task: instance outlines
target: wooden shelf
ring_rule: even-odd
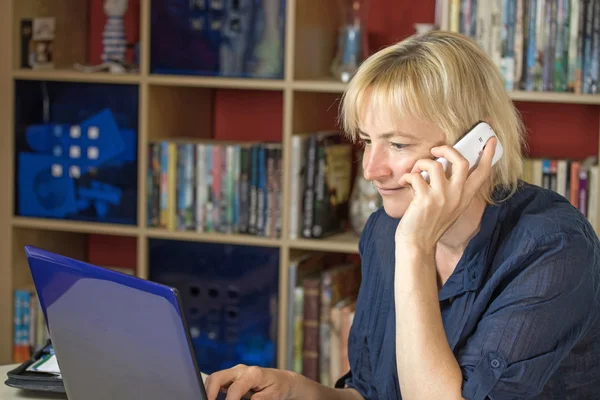
[[[191,87],[222,88],[256,90],[283,90],[286,85],[285,81],[272,79],[238,78],[213,77],[197,76],[159,75],[150,75],[148,78],[148,83],[154,85],[170,86]]]
[[[593,105],[600,105],[600,94],[596,95],[586,94],[579,94],[564,92],[540,92],[518,91],[509,92],[510,97],[515,101],[529,102],[550,103],[588,104]],[[342,93],[346,87],[346,83],[334,80],[333,78],[323,78],[312,80],[301,80],[292,82],[292,86],[295,91],[308,92],[333,93]]]
[[[292,85],[293,89],[297,91],[315,92],[332,93],[342,93],[345,89],[347,85],[346,83],[338,81],[332,78],[326,77],[322,78],[313,80],[298,80],[293,82]]]
[[[139,233],[139,228],[135,226],[131,226],[125,225],[78,221],[50,219],[23,217],[16,216],[12,218],[12,226],[16,228],[24,228],[55,231],[79,233],[88,233],[103,234],[119,236],[137,236]]]
[[[358,253],[358,245],[359,237],[352,232],[348,232],[321,239],[302,239],[288,240],[290,249],[311,250],[353,254]]]
[[[148,238],[174,240],[176,240],[222,243],[240,245],[244,245],[264,247],[281,247],[281,240],[250,235],[236,234],[207,233],[188,231],[174,231],[158,228],[146,228],[144,232]]]
[[[88,73],[72,70],[53,70],[55,69],[42,70],[18,69],[13,71],[12,75],[14,79],[31,80],[57,81],[74,82],[110,83],[115,84],[139,84],[141,80],[140,74],[115,74],[98,72]]]
[[[581,104],[600,105],[600,95],[584,94],[579,94],[564,92],[540,92],[518,91],[510,92],[510,97],[515,101],[531,102],[550,103],[560,103]]]

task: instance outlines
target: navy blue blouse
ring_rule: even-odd
[[[557,193],[524,183],[518,192],[507,201],[485,208],[479,232],[469,243],[455,270],[439,292],[439,303],[448,342],[461,368],[463,377],[463,397],[468,400],[491,399],[600,399],[600,242],[586,218],[564,198]],[[350,334],[348,351],[351,371],[339,381],[357,390],[366,399],[401,399],[395,356],[394,261],[394,234],[399,220],[389,217],[381,208],[370,217],[361,235],[359,247],[362,260],[362,281]]]

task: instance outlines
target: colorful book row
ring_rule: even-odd
[[[438,2],[442,17],[447,19],[448,30],[459,32],[474,38],[499,67],[505,82],[506,90],[513,90],[569,92],[589,94],[598,94],[600,38],[600,0],[446,0]]]
[[[286,369],[300,373],[313,380],[328,386],[334,386],[335,382],[349,370],[347,347],[350,328],[353,320],[356,300],[360,283],[360,263],[355,259],[346,259],[342,256],[329,253],[307,253],[291,259],[289,271],[288,315],[288,340],[286,344],[287,360]]]
[[[27,361],[36,350],[45,345],[49,337],[44,318],[36,293],[31,290],[18,289],[14,291],[14,321],[13,326],[14,330],[13,341],[13,362],[20,363]]]
[[[596,157],[590,157],[584,160],[537,158],[532,158],[524,160],[524,180],[528,182],[557,192],[566,198],[585,215],[596,231],[598,231],[598,197],[600,193],[600,188],[598,184],[598,166]]]
[[[184,231],[228,233],[241,233],[275,238],[280,236],[281,226],[281,197],[282,147],[280,143],[180,143],[163,141],[149,144],[148,184],[147,188],[148,226]]]

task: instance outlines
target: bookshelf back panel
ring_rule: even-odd
[[[75,233],[24,228],[15,228],[13,231],[13,260],[12,264],[13,270],[13,288],[27,287],[33,285],[32,279],[24,250],[24,246],[29,245],[77,259],[84,260],[86,256],[86,234]]]
[[[203,88],[164,86],[150,86],[148,93],[149,110],[148,115],[148,139],[152,141],[181,138],[207,139],[211,137],[213,98],[212,89]]]
[[[137,262],[137,237],[128,237],[108,235],[90,234],[86,238],[86,261],[95,265],[106,267],[128,270],[132,273],[136,272]]]
[[[218,140],[237,141],[281,141],[283,125],[283,93],[279,91],[216,89],[214,100],[214,138]]]
[[[337,36],[337,27],[341,18],[338,1],[308,0],[296,1],[295,20],[295,54],[294,79],[315,79],[330,76],[330,66],[335,54]]]
[[[600,123],[598,106],[588,105],[541,103],[532,103],[518,102],[517,106],[523,117],[528,136],[526,140],[529,150],[529,157],[549,157],[582,159],[586,157],[598,155]]]
[[[383,47],[397,42],[415,33],[414,23],[433,23],[435,19],[435,8],[436,0],[420,0],[417,7],[413,0],[370,0],[369,16],[367,29],[369,46],[370,53],[374,53]]]
[[[105,0],[85,0],[89,2],[89,22],[87,44],[87,62],[91,64],[98,64],[102,62],[103,44],[103,32],[106,20],[104,9]],[[140,2],[145,0],[127,0],[127,10],[123,18],[126,39],[128,44],[134,44],[140,41]],[[126,61],[132,63],[135,59],[134,52],[134,48],[128,48],[126,54]]]
[[[19,0],[13,2],[13,68],[19,68],[21,56],[21,44],[20,23],[22,18],[45,17],[55,17],[55,36],[53,47],[54,67],[58,69],[71,68],[75,62],[86,63],[87,38],[88,2],[80,0],[64,0],[60,1],[46,0]]]
[[[298,80],[311,79],[319,79],[332,76],[331,69],[331,64],[336,52],[338,36],[338,28],[343,21],[342,4],[348,0],[329,1],[313,0],[305,0],[296,2],[295,41],[295,62],[294,79]],[[415,7],[413,1],[407,0],[362,0],[367,4],[368,10],[367,34],[368,46],[368,53],[371,54],[410,35],[415,32],[414,23],[433,23],[435,18],[435,0],[424,0],[419,2],[419,6]]]
[[[293,103],[293,114],[292,131],[294,134],[321,130],[337,129],[337,122],[340,94],[336,93],[295,92]]]

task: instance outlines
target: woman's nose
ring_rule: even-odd
[[[379,180],[382,178],[389,176],[390,172],[386,157],[382,154],[376,150],[370,150],[364,154],[363,162],[364,178],[368,180]]]

